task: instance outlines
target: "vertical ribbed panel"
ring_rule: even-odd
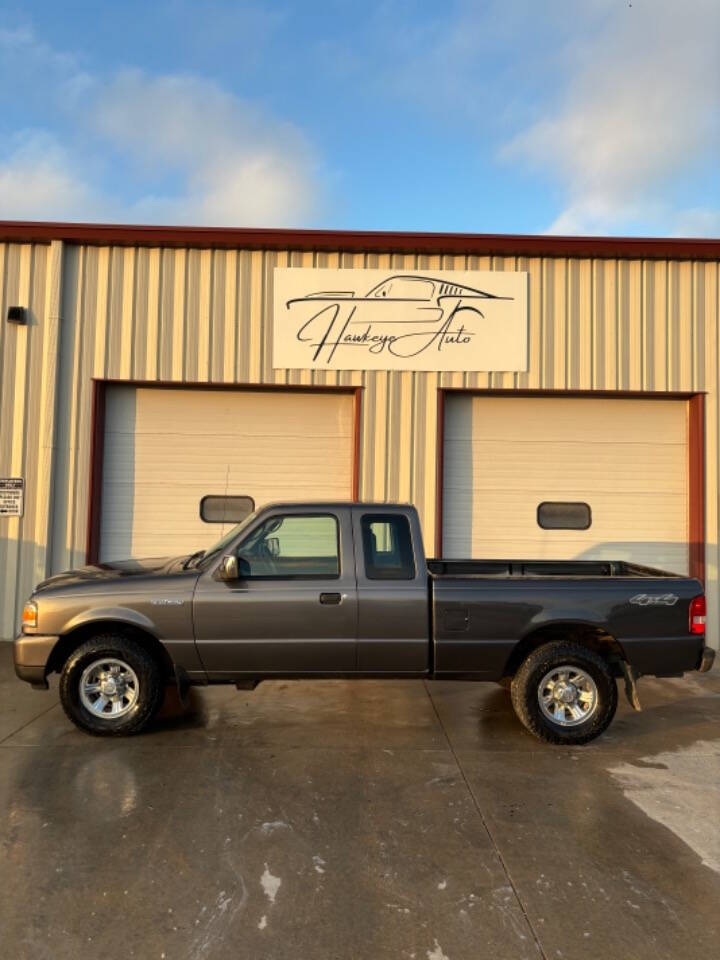
[[[56,409],[56,388],[60,276],[62,267],[62,243],[48,245],[0,244],[0,275],[3,281],[0,296],[0,477],[25,477],[24,514],[22,518],[0,518],[0,637],[11,637],[17,622],[19,606],[34,584],[49,573],[49,554]],[[28,308],[28,325],[18,325],[6,323],[7,309],[11,304]]]
[[[707,566],[711,621],[717,621],[718,531],[718,263],[565,258],[398,255],[75,246],[65,248],[62,288],[62,330],[56,415],[48,417],[43,376],[52,355],[43,338],[54,336],[46,326],[49,246],[9,245],[0,248],[2,274],[0,475],[25,474],[30,489],[25,521],[0,521],[0,568],[11,572],[2,582],[3,612],[0,635],[10,636],[18,603],[30,587],[48,543],[35,543],[44,523],[36,519],[41,422],[57,420],[52,529],[52,569],[57,570],[84,560],[87,533],[92,377],[166,381],[344,385],[363,386],[359,495],[364,499],[410,500],[419,507],[430,553],[434,546],[438,387],[504,389],[662,391],[707,391]],[[470,270],[523,270],[529,273],[529,370],[524,373],[437,373],[272,370],[272,270],[275,265]],[[22,329],[3,323],[8,303],[28,301],[37,321]]]

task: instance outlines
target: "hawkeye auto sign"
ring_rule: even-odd
[[[274,337],[273,364],[275,368],[443,371],[525,371],[527,367],[527,273],[514,272],[409,271],[405,270],[274,268]]]

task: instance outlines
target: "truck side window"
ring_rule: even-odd
[[[366,577],[370,579],[412,580],[416,575],[409,521],[406,517],[399,515],[373,515],[367,514],[362,517],[361,524]]]
[[[288,515],[271,517],[239,545],[237,552],[241,576],[248,579],[329,579],[338,578],[340,573],[338,523],[333,515]]]

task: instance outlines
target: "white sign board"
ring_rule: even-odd
[[[24,478],[0,478],[0,518],[5,517],[22,517],[24,512]]]
[[[525,272],[453,271],[428,271],[351,269],[274,268],[274,319],[273,368],[444,371],[527,371],[528,280]]]

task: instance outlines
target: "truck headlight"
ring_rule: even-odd
[[[38,613],[37,604],[32,601],[27,601],[24,606],[22,614],[22,623],[23,629],[28,627],[35,628],[37,627],[37,617]]]

